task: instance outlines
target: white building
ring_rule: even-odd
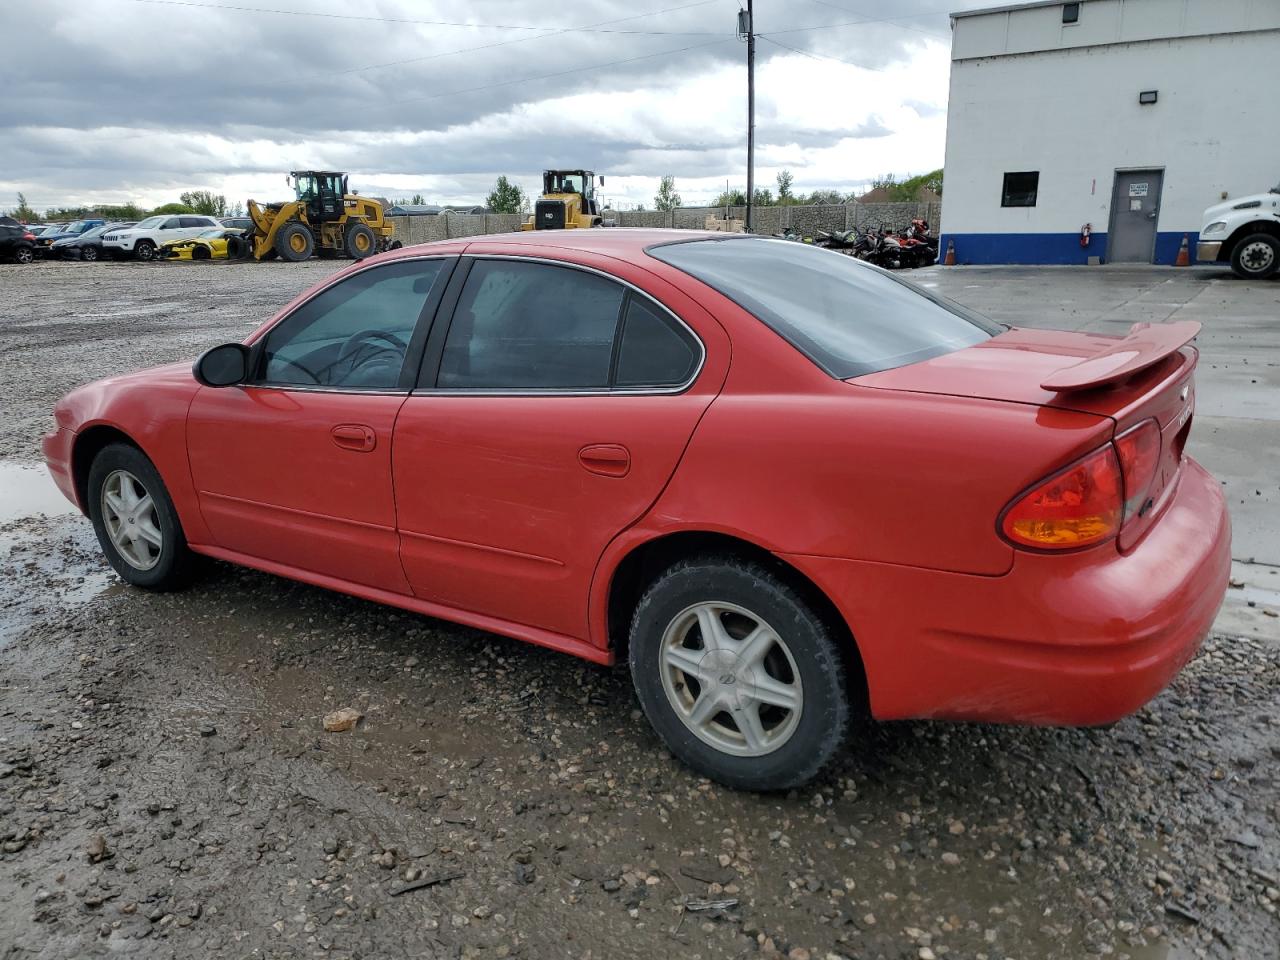
[[[1104,262],[1173,262],[1186,234],[1192,262],[1203,209],[1226,198],[1265,192],[1280,180],[1280,0],[1054,0],[954,13],[942,223],[942,245],[953,239],[957,263],[1085,263],[1093,256]],[[1080,242],[1085,224],[1092,228],[1087,247]]]

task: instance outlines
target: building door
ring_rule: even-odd
[[[1110,230],[1106,260],[1113,263],[1124,262],[1153,263],[1162,183],[1162,170],[1155,170],[1119,171],[1115,174]]]

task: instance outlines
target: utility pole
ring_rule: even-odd
[[[748,100],[747,150],[747,177],[745,223],[745,230],[751,233],[753,222],[754,175],[754,81],[755,37],[753,15],[753,0],[746,0],[746,11],[739,11],[739,36],[745,36],[747,47]]]

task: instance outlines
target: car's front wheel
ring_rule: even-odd
[[[150,261],[155,258],[156,250],[155,244],[148,240],[140,240],[135,244],[134,253],[137,259],[143,261]]]
[[[99,542],[108,560],[119,575],[131,585],[157,590],[172,589],[182,584],[189,570],[192,559],[175,509],[158,472],[148,458],[138,448],[122,443],[105,446],[93,460],[88,477],[87,506]]]
[[[818,774],[842,745],[850,720],[850,706],[838,636],[832,625],[785,580],[760,564],[728,556],[695,558],[677,563],[647,589],[635,612],[630,636],[630,666],[637,694],[649,722],[674,754],[697,771],[730,787],[757,790],[779,790],[801,785]]]
[[[98,248],[92,245],[87,245],[80,250],[80,256],[82,260],[89,262],[93,262],[98,260]]]

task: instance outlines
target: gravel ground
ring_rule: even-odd
[[[58,502],[31,463],[55,397],[83,380],[179,358],[243,332],[334,267],[317,261],[302,265],[45,264],[2,271],[6,302],[0,309],[0,484],[14,494],[0,511],[0,957],[504,957],[898,958],[1275,957],[1280,939],[1280,633],[1265,601],[1234,605],[1242,636],[1215,635],[1169,690],[1136,715],[1104,730],[1053,730],[925,723],[865,724],[825,779],[791,795],[758,796],[729,792],[691,774],[666,754],[641,718],[625,672],[213,562],[190,590],[157,596],[126,588],[104,570],[89,524]],[[352,731],[326,733],[321,717],[343,706],[364,714]]]

